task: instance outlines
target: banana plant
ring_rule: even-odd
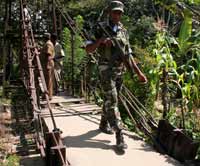
[[[184,21],[182,23],[181,28],[179,34],[178,43],[179,41],[179,53],[177,54],[181,55],[186,54],[189,47],[191,46],[192,42],[189,40],[191,36],[192,30],[192,13],[187,9],[186,8],[182,14],[183,14]]]
[[[186,9],[185,9],[183,13],[184,20],[182,23],[181,28],[179,34],[178,43],[179,41],[179,47],[178,56],[181,57],[185,56],[187,60],[188,61],[183,64],[181,68],[183,69],[184,68],[183,72],[186,77],[186,80],[182,81],[184,82],[183,87],[183,94],[188,98],[190,105],[190,111],[194,105],[195,103],[198,108],[199,104],[198,98],[200,97],[199,93],[200,85],[200,58],[200,38],[199,40],[200,34],[200,30],[195,31],[196,33],[192,35],[192,14],[190,10]]]

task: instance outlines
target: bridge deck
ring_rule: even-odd
[[[128,148],[123,155],[118,153],[115,149],[115,136],[102,133],[98,130],[98,126],[100,119],[100,114],[98,114],[99,107],[94,105],[88,104],[68,104],[70,103],[64,105],[53,110],[55,118],[57,125],[63,132],[62,137],[63,137],[63,141],[67,148],[66,151],[66,155],[72,166],[100,166],[104,165],[106,166],[110,165],[117,166],[133,166],[131,165],[144,166],[150,165],[157,166],[181,166],[181,164],[168,156],[159,154],[137,136],[136,134],[125,131],[125,140],[128,145]],[[48,113],[43,109],[43,116],[46,123],[50,131],[53,129],[51,120]],[[94,108],[95,112],[92,111],[92,107]]]

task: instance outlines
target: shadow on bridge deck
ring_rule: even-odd
[[[100,120],[100,116],[97,112],[87,111],[88,107],[84,107],[87,109],[76,110],[75,108],[76,104],[68,104],[61,107],[57,107],[53,110],[55,117],[56,122],[59,127],[62,131],[63,143],[67,146],[66,152],[67,158],[73,166],[100,166],[104,165],[125,166],[133,166],[131,165],[144,166],[150,165],[157,166],[181,166],[181,164],[168,156],[157,153],[152,147],[147,144],[138,136],[136,134],[125,131],[125,140],[128,145],[128,148],[123,155],[116,152],[115,147],[115,135],[109,135],[102,133],[98,130],[98,125]],[[53,129],[52,124],[47,112],[43,111],[43,116],[46,123],[50,131]]]

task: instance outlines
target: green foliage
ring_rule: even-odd
[[[200,4],[200,0],[185,0],[187,3],[192,4],[198,4],[196,5]]]
[[[64,73],[65,81],[67,81],[71,80],[71,76],[72,60],[71,54],[72,56],[72,49],[71,44],[72,40],[71,35],[72,35],[69,29],[67,27],[65,28],[64,28],[62,36],[62,42],[66,56],[65,55],[64,66]],[[80,66],[79,66],[82,60],[85,55],[85,50],[81,47],[83,47],[83,40],[79,34],[75,34],[74,37],[74,67],[74,78],[79,80],[80,78]],[[76,25],[81,29],[82,29],[84,21],[82,17],[83,16],[78,15],[75,19]]]
[[[190,13],[185,15],[185,19],[181,27],[181,29],[179,35],[179,46],[182,57],[189,57],[184,59],[188,60],[180,66],[180,69],[182,73],[180,73],[180,81],[183,83],[182,88],[182,92],[185,98],[189,99],[188,104],[189,111],[193,109],[193,107],[198,107],[200,106],[199,97],[199,91],[200,83],[199,85],[200,75],[200,65],[199,67],[200,59],[200,51],[199,38],[199,34],[198,30],[193,33],[195,34],[192,34],[192,24],[191,26],[192,21],[192,17]]]
[[[74,16],[79,15],[79,14],[83,16],[86,20],[90,19],[89,20],[97,19],[99,14],[102,9],[106,6],[107,2],[106,0],[100,0],[102,1],[94,0],[82,0],[78,1],[71,1],[67,2],[67,7],[66,7],[69,12]]]
[[[191,37],[192,29],[192,15],[190,11],[186,9],[184,11],[184,21],[182,23],[181,28],[179,34],[179,44],[180,54],[186,53],[184,52],[187,51],[188,48],[191,43],[187,40]]]
[[[69,59],[70,61],[69,56],[71,55],[70,44],[70,30],[68,28],[64,28],[62,35],[62,43],[64,51],[66,56],[64,58],[64,64],[63,62],[64,69],[63,67],[64,73],[63,71],[64,75],[64,78],[65,80],[68,79],[69,75],[68,75],[70,71],[68,71],[70,67]]]
[[[177,65],[173,58],[173,56],[170,49],[170,42],[174,41],[176,43],[174,38],[169,36],[168,35],[166,32],[160,32],[156,34],[155,46],[153,50],[152,49],[152,54],[155,59],[155,62],[151,69],[149,71],[149,78],[150,84],[152,87],[154,93],[157,94],[158,94],[160,89],[158,85],[160,84],[160,80],[162,77],[163,73],[163,69],[165,69],[166,72],[169,73],[171,80],[174,76],[175,79],[177,77],[177,73],[176,68],[177,70]]]
[[[137,62],[142,71],[147,75],[149,81],[147,85],[142,85],[138,83],[138,80],[136,74],[133,80],[127,72],[124,76],[124,82],[147,108],[152,111],[153,115],[158,113],[153,113],[154,102],[157,95],[159,96],[162,85],[161,77],[164,68],[168,73],[168,80],[167,80],[169,96],[173,97],[173,99],[177,99],[177,89],[179,89],[181,95],[179,97],[180,103],[184,104],[185,117],[185,126],[188,133],[192,133],[194,139],[200,139],[200,133],[199,135],[200,126],[197,117],[199,114],[200,100],[199,102],[200,94],[200,32],[199,25],[198,16],[194,17],[191,7],[197,10],[199,9],[200,0],[154,0],[150,1],[146,0],[124,0],[125,8],[125,12],[123,16],[122,21],[125,26],[129,30],[130,42]],[[90,0],[69,1],[61,0],[62,9],[69,12],[75,19],[77,25],[80,29],[84,28],[85,20],[90,24],[96,22],[100,12],[107,6],[108,1]],[[66,56],[64,62],[64,72],[65,81],[68,82],[71,80],[71,70],[72,66],[71,61],[71,56],[72,52],[71,47],[71,33],[69,29],[65,27],[62,34],[62,42]],[[79,34],[75,34],[75,49],[74,69],[76,82],[80,79],[81,70],[80,66],[85,55],[85,50],[81,48],[84,42]],[[179,127],[183,118],[180,112],[180,106],[174,104],[167,116],[171,123]],[[132,130],[136,130],[131,121],[127,116],[128,115],[122,113],[123,118],[128,127]],[[37,1],[37,4],[31,1],[31,9],[35,9],[37,6],[42,7],[42,1]],[[160,29],[156,27],[160,23],[164,24]],[[5,8],[4,7],[4,3],[0,2],[1,8]],[[14,73],[17,73],[17,67],[14,67]],[[4,14],[4,9],[0,13]],[[0,66],[2,66],[1,60],[0,58]],[[194,19],[198,20],[195,22],[192,20]]]
[[[177,1],[178,0],[155,0],[156,3],[161,4],[171,5],[177,3]],[[200,4],[200,0],[179,0],[178,2],[181,3],[192,4],[196,5]]]
[[[155,21],[153,17],[151,17],[143,15],[144,16],[140,16],[142,17],[138,19],[136,23],[129,26],[131,28],[129,29],[128,27],[130,34],[130,42],[133,43],[135,44],[133,45],[138,45],[142,47],[146,47],[151,39],[155,36],[156,32],[155,28],[154,28],[153,24]]]
[[[176,40],[176,38],[165,31],[157,34],[155,42],[155,46],[152,53],[155,57],[157,62],[152,70],[150,70],[151,85],[156,89],[156,79],[159,83],[162,73],[162,69],[165,68],[168,73],[167,84],[169,89],[168,94],[176,99],[177,92],[180,91],[180,103],[183,103],[171,108],[167,115],[167,119],[174,125],[178,127],[186,127],[185,128],[186,133],[194,139],[199,139],[200,137],[198,133],[200,129],[198,117],[199,115],[199,87],[200,89],[199,80],[199,67],[199,49],[200,49],[198,40],[198,30],[193,32],[195,34],[192,34],[192,19],[191,13],[186,12],[179,34],[179,40]],[[183,126],[183,119],[185,123]],[[159,89],[156,90],[159,91]],[[175,95],[172,94],[175,93]]]
[[[6,166],[19,166],[20,165],[19,160],[20,162],[20,158],[16,155],[10,155],[7,159],[7,161],[5,165]]]

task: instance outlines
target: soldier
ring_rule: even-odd
[[[45,36],[46,43],[44,45],[41,51],[41,53],[40,57],[43,70],[45,78],[45,80],[47,87],[49,98],[51,100],[53,96],[53,88],[54,72],[54,61],[53,61],[55,54],[54,46],[51,40],[49,39],[51,39],[51,35],[48,33],[47,33],[43,36]]]
[[[116,136],[116,144],[118,148],[122,149],[126,149],[127,147],[123,137],[122,130],[122,125],[120,115],[118,108],[118,95],[121,88],[122,82],[122,75],[124,68],[125,63],[124,58],[122,61],[122,57],[125,57],[127,64],[130,64],[131,71],[133,70],[138,74],[139,80],[143,82],[147,82],[147,79],[137,66],[132,56],[132,51],[130,47],[129,41],[129,37],[126,30],[120,21],[122,14],[124,11],[124,4],[120,1],[111,1],[109,7],[108,20],[104,21],[97,24],[102,26],[97,26],[94,30],[95,40],[86,42],[86,53],[92,53],[96,51],[100,54],[99,61],[99,65],[100,79],[103,92],[104,96],[104,103],[103,110],[101,118],[100,127],[99,127],[101,131],[111,135],[112,131],[109,127],[109,124],[115,132]],[[110,37],[105,35],[105,29],[109,33]],[[113,39],[119,43],[117,46]],[[124,56],[120,55],[123,54]]]

